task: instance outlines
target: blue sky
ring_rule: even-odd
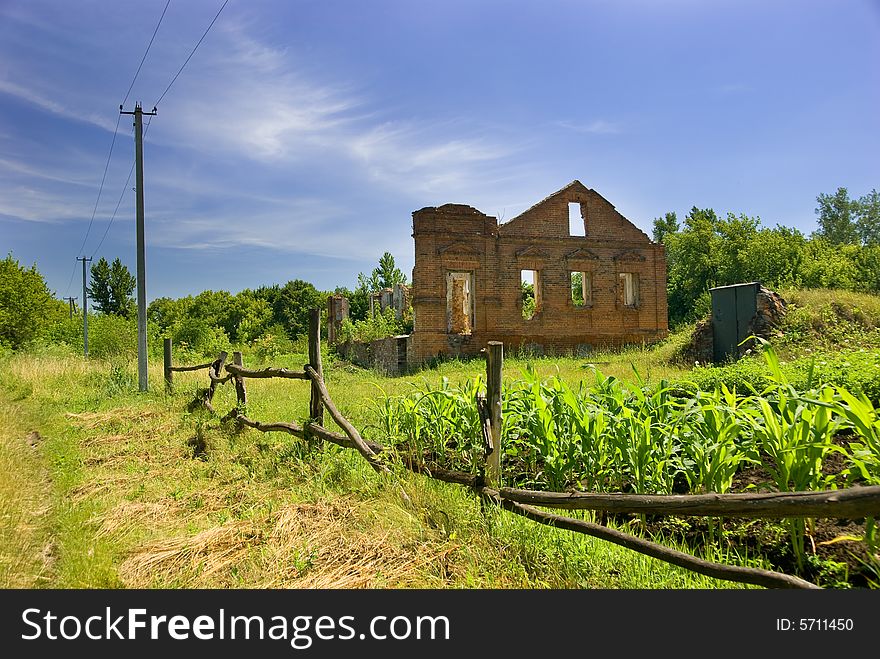
[[[880,185],[880,0],[599,1],[232,0],[159,106],[145,139],[147,299],[224,289],[232,292],[301,277],[324,289],[355,285],[358,272],[371,270],[386,249],[407,273],[412,267],[411,212],[447,202],[470,204],[504,222],[576,178],[600,193],[649,234],[653,218],[673,209],[682,218],[693,205],[761,217],[762,224],[795,226],[808,234],[816,228],[815,197],[844,185],[857,197]],[[135,153],[130,117],[122,117],[100,200],[98,193],[122,102],[167,0],[60,1],[0,0],[0,251],[39,268],[57,296],[82,294],[75,256],[118,258],[135,270],[134,193],[125,184]],[[125,107],[152,108],[222,4],[221,0],[172,0]]]

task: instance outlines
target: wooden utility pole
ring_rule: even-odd
[[[88,356],[88,306],[87,302],[88,298],[87,291],[87,275],[86,264],[92,260],[91,257],[77,257],[77,260],[83,262],[83,314],[84,340],[84,356]]]
[[[125,112],[120,105],[120,113],[134,115],[136,172],[136,208],[137,282],[138,372],[139,390],[144,392],[148,389],[147,366],[147,331],[146,308],[145,263],[144,207],[143,172],[143,125],[142,118],[144,114],[152,116],[156,114],[156,108],[151,112],[144,112],[138,102],[133,112]]]
[[[69,310],[70,318],[72,321],[75,310],[75,306],[74,302],[79,298],[75,297],[68,297],[62,298],[69,302]]]

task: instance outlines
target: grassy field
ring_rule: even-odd
[[[0,585],[19,587],[302,587],[559,588],[715,588],[733,585],[702,577],[600,541],[542,527],[481,505],[464,489],[403,472],[379,477],[354,453],[328,446],[310,446],[284,435],[226,432],[214,417],[184,411],[205,376],[178,374],[175,396],[161,394],[160,370],[151,369],[151,393],[138,395],[132,368],[75,357],[16,355],[7,360],[7,375],[0,389],[3,484],[0,497],[3,513]],[[450,375],[453,365],[408,379],[386,380],[340,363],[327,366],[329,386],[346,414],[362,427],[370,422],[370,402],[380,387],[404,391],[410,382]],[[308,389],[303,383],[276,381],[249,381],[250,415],[267,421],[297,419],[306,414]],[[229,388],[220,388],[214,404],[221,411],[234,404]]]
[[[554,530],[482,505],[467,490],[400,471],[388,476],[376,475],[356,453],[328,445],[311,445],[286,435],[231,430],[203,411],[187,412],[187,405],[206,382],[205,372],[175,374],[175,395],[163,393],[160,363],[151,361],[150,393],[138,394],[133,359],[87,360],[59,347],[7,356],[0,391],[0,587],[103,588],[162,587],[569,588],[738,588],[742,586],[701,576],[592,538]],[[325,377],[340,410],[368,435],[376,419],[375,405],[383,396],[406,393],[423,384],[437,386],[445,377],[456,383],[485,373],[483,361],[450,362],[402,378],[387,378],[325,356]],[[591,364],[608,374],[631,380],[637,371],[646,382],[690,377],[692,369],[671,359],[684,334],[657,347],[596,354],[589,358],[520,359],[510,354],[505,359],[505,379],[516,378],[529,363],[542,375],[555,375],[572,384],[592,377]],[[308,385],[297,381],[249,380],[249,416],[265,422],[303,420],[308,412]],[[784,345],[788,360],[802,358],[811,333],[821,332],[822,312],[800,312],[801,340]],[[841,339],[872,348],[880,304]],[[739,565],[768,567],[761,559],[724,547],[701,550],[704,558]],[[227,385],[219,389],[213,404],[221,415],[234,405],[234,391]],[[302,353],[273,359],[274,365],[298,368],[308,360]],[[821,310],[827,295],[802,307]],[[670,539],[667,545],[694,552]],[[622,530],[638,532],[624,522]]]

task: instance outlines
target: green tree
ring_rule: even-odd
[[[658,243],[662,243],[666,235],[678,232],[680,227],[678,222],[676,213],[674,212],[668,212],[662,217],[655,218],[653,222],[653,240]]]
[[[119,258],[115,258],[111,266],[106,259],[102,257],[97,263],[91,266],[91,284],[87,289],[88,295],[94,300],[96,308],[102,313],[130,317],[134,311],[134,302],[132,297],[136,284],[136,279],[122,263]]]
[[[782,226],[778,226],[772,229],[762,228],[753,235],[744,250],[744,260],[748,265],[749,280],[759,281],[770,287],[789,286],[800,286],[802,282],[804,257],[807,240],[800,231]]]
[[[371,280],[378,282],[378,289],[389,288],[393,288],[395,284],[407,284],[407,279],[404,273],[396,267],[393,255],[389,252],[385,252],[379,260],[379,267],[373,270]]]
[[[875,188],[871,192],[859,198],[856,204],[856,216],[855,223],[858,234],[863,243],[870,246],[880,244],[880,194]]]
[[[353,322],[366,319],[369,311],[369,292],[366,286],[359,285],[353,291],[345,287],[337,287],[334,291],[335,294],[344,296],[349,302],[349,316]]]
[[[832,245],[851,244],[859,241],[859,233],[854,220],[858,202],[851,201],[846,187],[839,187],[835,194],[828,195],[821,192],[817,197],[818,206],[815,210],[820,228],[816,233],[817,236],[823,238]]]
[[[262,287],[254,291],[254,295],[259,298],[265,299],[271,309],[273,322],[282,326],[289,337],[293,339],[308,332],[309,311],[313,308],[324,308],[326,304],[326,294],[319,291],[310,283],[299,279],[289,281],[283,286],[274,285],[270,287]]]
[[[23,268],[10,252],[4,260],[0,261],[0,343],[16,349],[41,335],[54,323],[63,318],[65,304],[54,299],[43,278],[34,265],[29,268]]]

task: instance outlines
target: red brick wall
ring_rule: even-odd
[[[548,353],[657,340],[667,335],[666,266],[664,250],[614,209],[603,197],[575,181],[504,225],[468,205],[451,205],[424,208],[413,213],[413,235],[415,243],[415,266],[413,272],[414,331],[412,337],[412,357],[418,362],[437,355],[474,354],[490,340],[502,340],[510,349],[535,344]],[[447,308],[446,273],[451,271],[472,272],[474,284],[475,323],[471,336],[447,335]],[[539,271],[541,307],[530,321],[523,318],[521,309],[521,270]],[[593,281],[591,306],[577,307],[571,301],[570,272],[591,272]],[[620,272],[637,273],[639,281],[639,304],[634,308],[624,307],[619,300]],[[580,202],[586,225],[586,236],[569,236],[569,202]]]

